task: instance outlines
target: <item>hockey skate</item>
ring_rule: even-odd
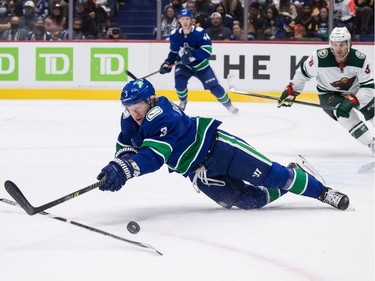
[[[331,189],[333,188],[325,187],[324,185],[322,193],[320,195],[317,199],[321,202],[326,203],[338,209],[342,210],[346,210],[348,207],[350,202],[348,196],[344,194],[334,190]],[[293,162],[292,162],[288,164],[288,168],[300,169],[301,170],[313,176],[323,183],[324,184],[326,184],[324,180],[318,172],[314,169],[310,163],[308,163],[306,159],[299,155],[299,157],[303,160],[301,164]]]
[[[348,208],[349,204],[349,200],[348,196],[344,194],[334,190],[328,187],[324,187],[324,188],[321,194],[317,199],[322,202],[330,205],[336,208],[341,210],[345,210]]]
[[[187,100],[182,101],[184,100],[180,100],[179,105],[179,106],[182,110],[183,112],[185,110],[187,102]]]
[[[230,105],[227,107],[226,107],[228,111],[232,113],[233,114],[238,114],[239,110],[239,109],[231,104],[232,105]]]

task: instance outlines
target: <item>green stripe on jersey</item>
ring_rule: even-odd
[[[202,49],[206,52],[211,56],[212,54],[212,46],[210,45],[204,45],[200,47]]]
[[[217,135],[217,139],[220,141],[231,144],[233,146],[249,154],[253,157],[269,165],[272,165],[272,161],[257,151],[248,144],[232,136],[225,134],[222,132],[218,132]]]
[[[209,65],[209,61],[210,60],[206,59],[204,60],[200,63],[197,65],[193,66],[193,68],[195,71],[199,71],[205,68]]]
[[[145,139],[142,144],[141,147],[141,148],[148,147],[150,148],[156,153],[164,159],[164,163],[168,160],[173,150],[169,143],[164,142],[151,139]]]
[[[171,169],[176,170],[183,175],[189,169],[191,165],[196,159],[201,150],[203,144],[207,134],[207,132],[211,125],[215,120],[211,118],[204,118],[200,117],[196,119],[197,125],[197,131],[194,142],[182,153],[175,167],[170,167]]]

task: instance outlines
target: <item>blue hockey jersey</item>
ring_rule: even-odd
[[[188,48],[192,51],[192,55],[196,60],[187,65],[189,67],[196,71],[204,70],[209,64],[209,59],[212,54],[212,45],[210,37],[207,34],[204,29],[200,27],[192,26],[192,31],[188,34],[184,34],[182,28],[177,29],[172,32],[170,36],[170,52],[166,61],[170,65],[180,60],[179,51],[184,48]]]
[[[124,112],[121,119],[121,132],[118,138],[117,149],[129,145],[140,149],[140,151],[131,158],[138,166],[140,170],[140,175],[146,174],[158,170],[164,163],[168,165],[170,172],[177,172],[187,176],[190,171],[204,160],[215,136],[216,130],[221,123],[220,121],[210,118],[194,117],[189,117],[176,105],[164,97],[159,97],[159,101],[155,105],[146,115],[141,125],[138,125],[128,113]]]

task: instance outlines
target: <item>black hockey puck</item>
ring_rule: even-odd
[[[134,221],[130,221],[127,226],[128,231],[133,234],[137,234],[140,230],[140,228],[139,224]]]

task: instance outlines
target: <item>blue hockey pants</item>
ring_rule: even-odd
[[[323,184],[312,176],[299,169],[291,169],[272,161],[257,151],[243,140],[224,131],[218,130],[216,136],[216,141],[213,146],[206,159],[197,169],[189,174],[190,180],[195,183],[200,190],[220,205],[226,208],[230,208],[233,206],[243,209],[249,209],[260,208],[277,199],[289,191],[296,194],[316,198],[320,195],[323,189]],[[197,175],[204,170],[205,174]]]

